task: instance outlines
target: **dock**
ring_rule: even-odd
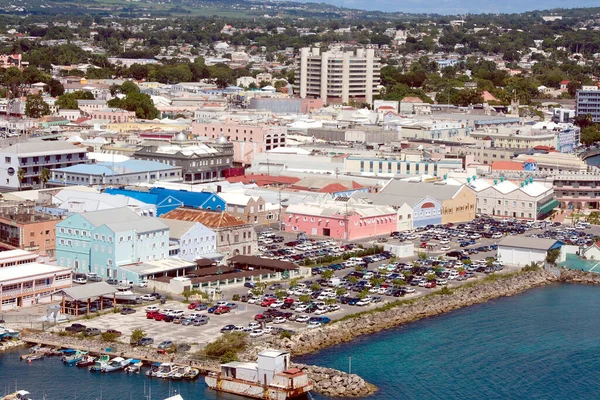
[[[148,365],[156,362],[161,363],[171,362],[175,364],[193,367],[199,369],[201,374],[206,374],[220,371],[219,363],[214,364],[207,361],[196,360],[184,358],[178,358],[172,354],[164,354],[158,353],[156,348],[136,347],[117,342],[112,343],[102,342],[91,339],[80,339],[73,337],[62,337],[45,333],[40,334],[34,333],[21,336],[21,340],[32,345],[37,345],[63,349],[71,349],[83,351],[87,351],[90,355],[96,356],[107,355],[111,357],[119,357],[137,359]]]

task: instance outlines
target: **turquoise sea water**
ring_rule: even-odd
[[[591,399],[600,397],[600,287],[576,285],[555,285],[531,290],[522,295],[499,299],[375,334],[298,359],[299,361],[348,370],[350,356],[353,371],[381,388],[372,400],[395,399]],[[18,353],[0,354],[0,395],[16,386],[30,390],[40,400],[45,393],[46,399],[145,399],[144,388],[152,384],[152,399],[164,399],[170,391],[177,390],[186,400],[209,399],[241,399],[230,395],[219,395],[206,389],[202,379],[192,383],[172,383],[119,373],[107,374],[94,374],[72,367],[65,367],[56,359],[47,359],[29,364],[18,361]]]

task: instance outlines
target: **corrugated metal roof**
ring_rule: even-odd
[[[439,184],[431,182],[410,182],[393,179],[379,192],[388,195],[398,196],[406,199],[407,203],[409,198],[416,199],[421,199],[428,195],[438,200],[443,200],[452,199],[461,188],[462,186]]]
[[[89,298],[94,298],[102,296],[110,296],[117,292],[116,288],[112,286],[105,282],[98,282],[94,283],[90,283],[83,285],[74,286],[70,288],[63,289],[62,291],[67,296],[75,300],[85,300]]]
[[[537,238],[520,236],[505,236],[498,244],[499,246],[504,247],[510,247],[530,249],[539,250],[547,250],[551,249],[554,245],[561,242],[554,239]]]
[[[179,208],[161,216],[161,218],[174,219],[184,221],[188,221],[199,222],[209,228],[214,229],[238,226],[249,225],[241,219],[226,212],[216,212],[184,208]]]

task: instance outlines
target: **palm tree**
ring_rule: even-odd
[[[19,183],[19,190],[21,190],[21,186],[25,176],[26,170],[22,168],[19,168],[17,172],[17,176]]]
[[[40,175],[40,181],[42,184],[42,186],[44,189],[46,184],[50,178],[50,170],[47,168],[45,168],[41,170]]]

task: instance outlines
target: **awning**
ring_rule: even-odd
[[[539,207],[538,206],[537,214],[538,216],[547,214],[553,210],[555,208],[559,206],[559,204],[558,200],[554,199],[551,200],[545,204]]]

